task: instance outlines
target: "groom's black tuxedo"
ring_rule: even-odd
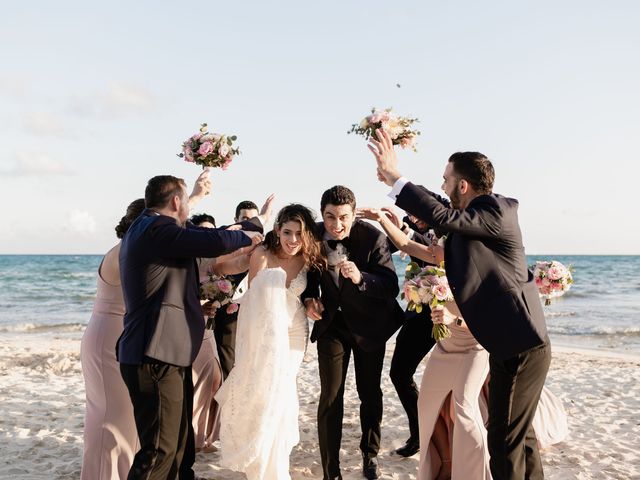
[[[368,223],[355,220],[349,235],[348,257],[361,271],[363,279],[359,286],[339,275],[338,285],[329,271],[309,273],[307,287],[301,298],[319,298],[321,289],[321,299],[325,309],[321,320],[315,322],[311,337],[317,344],[321,391],[318,409],[318,431],[324,479],[339,477],[340,468],[339,455],[342,432],[343,404],[344,388],[349,361],[353,350],[357,390],[361,402],[360,417],[362,432],[360,448],[366,460],[376,457],[380,446],[380,425],[382,417],[382,392],[380,386],[386,340],[397,330],[403,319],[403,312],[396,300],[399,290],[398,281],[385,235]],[[321,222],[318,226],[320,238],[324,237],[324,226]]]
[[[362,283],[359,287],[349,280],[340,277],[340,284],[336,285],[330,273],[326,270],[320,274],[315,271],[308,273],[308,285],[301,299],[320,297],[319,286],[322,292],[322,301],[325,309],[322,320],[315,322],[310,339],[313,343],[328,330],[339,308],[342,312],[345,322],[355,341],[364,350],[371,350],[385,344],[387,340],[399,327],[403,320],[403,313],[395,298],[399,293],[398,278],[394,267],[386,237],[377,229],[365,221],[356,220],[352,226],[349,237],[349,260],[355,263],[364,278]],[[324,226],[322,222],[317,224],[321,239],[324,235]]]
[[[475,197],[463,211],[447,207],[438,195],[407,182],[397,197],[396,205],[437,228],[449,233],[445,245],[445,267],[455,300],[471,332],[482,346],[490,353],[490,374],[488,442],[492,475],[494,479],[544,478],[535,435],[531,425],[550,362],[551,355],[544,316],[537,289],[527,265],[517,214],[518,204],[517,200],[494,194]]]

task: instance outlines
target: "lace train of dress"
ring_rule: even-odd
[[[220,414],[221,466],[246,473],[248,480],[289,480],[289,458],[292,448],[299,442],[298,419],[298,403],[296,377],[305,352],[308,333],[308,322],[299,296],[306,286],[306,271],[304,267],[287,289],[286,284],[286,273],[280,268],[267,268],[257,273],[249,289],[242,299],[238,319],[236,343],[236,364],[215,397],[221,408]]]

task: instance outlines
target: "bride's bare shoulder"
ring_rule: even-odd
[[[259,271],[268,267],[268,252],[266,248],[262,246],[258,246],[252,253],[250,258],[249,267],[249,273],[250,281]]]

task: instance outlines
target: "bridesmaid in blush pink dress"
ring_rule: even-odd
[[[118,258],[120,247],[119,242],[105,256],[98,270],[97,291],[92,314],[81,341],[81,360],[86,392],[86,409],[84,427],[84,448],[81,475],[81,480],[100,480],[123,479],[127,477],[135,453],[139,446],[132,405],[127,389],[123,381],[115,353],[117,340],[123,331],[124,300],[120,283]],[[122,238],[131,224],[144,209],[144,199],[138,199],[130,204],[125,215],[116,228],[117,238]]]
[[[218,439],[219,431],[219,407],[214,397],[222,383],[222,372],[218,357],[217,349],[213,330],[207,329],[204,335],[202,346],[192,366],[192,371],[194,388],[193,409],[193,426],[196,451],[213,452],[213,442]]]

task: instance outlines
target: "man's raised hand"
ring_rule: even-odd
[[[209,177],[210,169],[206,167],[198,177],[194,185],[193,190],[189,198],[189,205],[191,208],[199,201],[207,195],[211,194],[212,187],[212,183]]]
[[[371,137],[367,146],[376,159],[377,165],[377,176],[379,180],[392,187],[401,176],[397,168],[397,157],[390,137],[387,132],[380,128],[375,131],[377,140]]]

